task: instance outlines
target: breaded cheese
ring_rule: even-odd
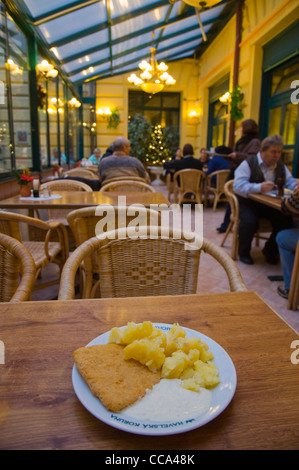
[[[118,412],[134,403],[145,395],[147,389],[152,389],[153,386],[160,381],[160,372],[152,372],[145,366],[133,359],[125,360],[124,357],[123,346],[116,344],[103,344],[86,347],[81,347],[74,352],[74,359],[76,367],[94,395],[98,397],[107,410],[114,412]]]

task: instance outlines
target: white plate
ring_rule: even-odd
[[[111,426],[131,433],[143,435],[167,435],[176,434],[192,430],[202,426],[214,419],[224,411],[233,398],[236,389],[237,381],[236,371],[233,363],[230,357],[224,349],[216,342],[203,334],[188,328],[183,327],[188,337],[198,337],[208,345],[209,349],[213,354],[215,363],[219,371],[220,384],[213,389],[210,407],[208,411],[201,415],[193,419],[171,422],[142,422],[135,419],[131,419],[121,413],[113,413],[108,411],[102,404],[99,399],[94,396],[74,365],[72,373],[72,381],[75,392],[79,400],[88,411],[97,418]],[[89,343],[87,346],[91,346],[99,344],[106,344],[110,335],[110,331],[99,336]],[[170,330],[172,325],[159,323],[153,325],[166,331]]]

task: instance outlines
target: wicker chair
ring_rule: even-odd
[[[0,210],[0,232],[14,238],[23,244],[32,256],[36,267],[36,280],[43,270],[48,264],[53,263],[58,265],[61,271],[65,261],[68,256],[68,239],[66,230],[63,224],[54,221],[49,223],[40,220],[36,218],[29,217],[21,214],[8,212]],[[28,230],[31,227],[38,229],[39,235],[42,231],[44,235],[43,241],[33,241],[32,239],[28,240],[22,238],[22,223]],[[35,288],[43,288],[55,284],[60,281],[58,280],[40,283],[38,287],[35,284]]]
[[[127,227],[138,215],[138,224],[156,225],[160,225],[161,221],[161,212],[138,206],[135,213],[132,212],[132,205],[128,213],[128,207],[114,206],[116,207],[110,206],[112,212],[108,212],[107,206],[103,205],[102,206],[83,208],[75,210],[69,213],[67,217],[68,222],[73,234],[77,247],[89,239],[104,233],[103,231],[104,227],[107,227],[106,231],[120,228],[118,222],[120,221],[122,228]],[[98,266],[96,257],[92,257],[92,261],[94,276],[95,278],[98,272]],[[80,290],[82,291],[84,273],[80,272]],[[95,285],[95,289],[99,288]],[[102,227],[101,221],[104,225]]]
[[[173,189],[174,193],[174,202],[178,202],[178,204],[185,202],[196,202],[201,205],[202,201],[203,182],[205,178],[205,174],[203,171],[196,169],[184,169],[178,171],[174,173],[173,179],[174,187]],[[179,196],[178,201],[177,200],[177,195]],[[195,197],[188,197],[193,195]]]
[[[80,181],[73,180],[66,178],[64,179],[59,179],[46,182],[41,184],[40,189],[41,190],[45,189],[43,188],[48,188],[54,191],[92,191],[92,189],[86,184]]]
[[[75,177],[80,177],[88,179],[99,179],[97,174],[93,171],[83,168],[74,168],[64,173],[64,176]]]
[[[111,178],[107,179],[103,182],[101,187],[103,187],[108,184],[115,182],[130,181],[136,181],[144,183],[146,183],[146,179],[140,177],[134,176],[121,176],[119,177]]]
[[[231,209],[230,222],[220,246],[223,247],[227,239],[228,235],[232,232],[232,248],[231,255],[233,260],[238,260],[238,238],[240,218],[239,217],[239,202],[237,197],[233,191],[233,186],[234,180],[230,180],[224,184],[224,191]],[[262,233],[272,232],[272,226],[270,222],[265,219],[261,219],[258,230],[255,234],[256,244],[258,247],[260,239],[267,239],[268,237],[263,236]]]
[[[149,227],[140,227],[140,236],[136,237],[134,230],[129,229],[122,229],[89,239],[77,248],[71,255],[65,264],[62,274],[58,298],[62,300],[73,299],[75,295],[75,279],[78,269],[83,266],[84,272],[84,285],[83,298],[92,298],[94,291],[92,256],[97,257],[99,272],[101,297],[130,297],[187,294],[196,293],[198,278],[199,261],[202,250],[214,257],[223,267],[228,277],[231,291],[243,291],[247,290],[237,267],[228,254],[214,244],[193,234],[192,250],[185,246],[191,240],[186,233],[186,238],[180,233],[160,227],[156,227],[156,237],[149,236]]]
[[[227,199],[224,190],[224,186],[230,173],[230,170],[220,170],[212,173],[207,176],[205,182],[205,205],[206,207],[211,193],[214,197],[213,206],[213,211],[215,211],[219,202],[222,201],[227,201]],[[212,186],[212,178],[216,176],[216,187]]]
[[[168,173],[166,175],[165,181],[167,186],[168,192],[168,197],[167,197],[170,202],[171,200],[171,196],[173,193],[174,200],[175,202],[176,198],[175,192],[174,188],[173,175],[174,174]]]
[[[48,188],[54,191],[85,191],[92,192],[91,187],[84,183],[80,181],[64,179],[55,180],[41,184],[40,188],[41,192],[44,188]],[[72,248],[74,244],[73,236],[71,231],[69,228],[67,220],[67,216],[70,211],[69,209],[47,209],[47,216],[48,222],[54,221],[58,221],[62,223],[66,227],[70,244],[70,248]]]
[[[296,311],[298,309],[299,299],[299,242],[298,240],[295,256],[294,264],[292,274],[291,282],[288,300],[288,309]]]
[[[160,225],[161,219],[161,212],[140,206],[136,206],[136,210],[137,214],[132,212],[133,205],[130,208],[130,212],[128,212],[128,207],[114,206],[110,206],[112,218],[109,217],[108,209],[106,205],[100,205],[96,207],[89,207],[77,209],[70,212],[67,217],[68,223],[73,233],[77,246],[81,245],[85,241],[103,232],[99,222],[103,221],[108,228],[106,231],[127,227],[138,215],[138,220],[136,223],[148,225]],[[121,228],[117,223],[121,220]],[[109,229],[110,223],[113,228]]]
[[[111,191],[118,192],[156,192],[154,188],[148,184],[147,183],[129,179],[124,180],[111,182],[106,184],[101,187],[100,191],[105,192]]]
[[[36,270],[34,260],[26,248],[19,242],[15,239],[1,233],[0,234],[0,302],[14,302],[27,301],[31,299],[31,293],[35,282]]]

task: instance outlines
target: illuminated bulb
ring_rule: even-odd
[[[146,70],[139,76],[144,80],[148,80],[152,78],[152,76],[148,70]]]
[[[46,77],[50,78],[54,78],[57,77],[58,73],[58,70],[57,70],[53,68],[53,69],[50,70],[46,75]]]
[[[170,75],[166,82],[167,85],[174,85],[176,82],[176,80],[172,77]]]
[[[168,66],[163,62],[161,62],[157,67],[158,70],[161,71],[166,72],[168,70]]]
[[[160,76],[161,80],[165,81],[169,79],[170,78],[172,77],[166,72],[165,72]]]
[[[145,60],[144,60],[139,64],[139,68],[142,70],[147,70],[151,69],[151,65]]]

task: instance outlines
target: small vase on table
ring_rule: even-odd
[[[21,185],[20,188],[20,193],[21,197],[30,197],[31,193],[31,189],[29,185]]]

